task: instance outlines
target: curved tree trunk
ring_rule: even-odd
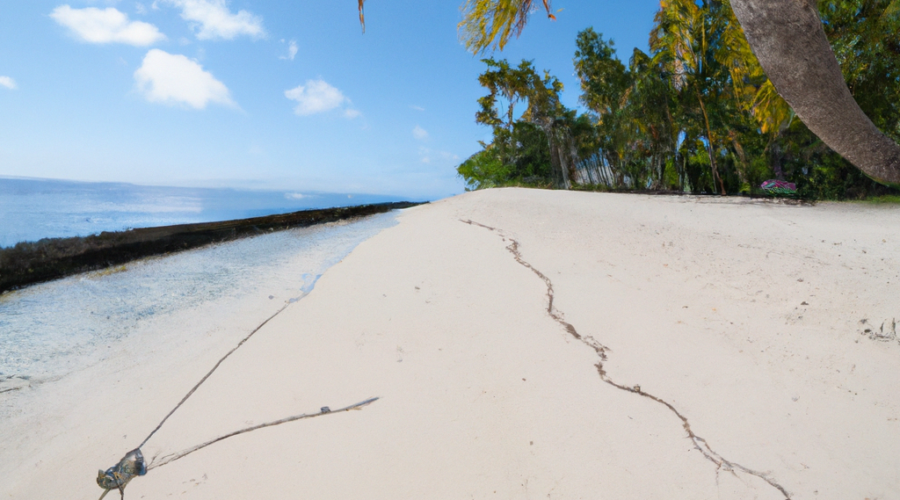
[[[810,130],[832,149],[878,182],[900,185],[900,146],[879,131],[854,100],[844,80],[838,63],[826,37],[814,0],[731,0],[732,7],[756,56],[780,95],[784,98]]]

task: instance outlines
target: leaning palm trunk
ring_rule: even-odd
[[[843,78],[840,67],[825,35],[814,0],[731,0],[733,9],[757,58],[778,92],[790,105],[807,127],[832,149],[877,181],[890,184],[900,184],[900,146],[881,132],[863,112],[852,96]]]

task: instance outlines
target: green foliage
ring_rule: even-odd
[[[580,83],[580,101],[589,111],[580,115],[560,104],[561,82],[548,74],[539,75],[529,60],[512,67],[504,60],[485,59],[487,70],[478,79],[489,93],[480,99],[476,121],[493,129],[493,141],[457,169],[472,189],[509,184],[544,184],[567,188],[659,190],[725,194],[761,194],[760,183],[773,178],[796,183],[799,196],[811,199],[853,199],[900,194],[899,190],[877,184],[828,148],[799,121],[764,73],[749,46],[727,0],[662,0],[650,36],[650,54],[635,49],[626,65],[616,54],[614,42],[589,27],[577,35],[573,64]],[[862,109],[885,134],[900,141],[900,0],[818,0],[826,33],[836,53],[850,89]],[[501,46],[524,26],[528,13],[522,0],[468,0],[462,34],[470,49],[484,50],[493,39]]]
[[[533,9],[533,0],[467,0],[462,7],[463,19],[458,26],[461,40],[465,43],[467,49],[474,53],[481,53],[492,47],[502,50],[513,34],[520,35]],[[550,11],[549,0],[543,0],[543,5],[549,18],[556,19]]]
[[[900,139],[900,58],[900,0],[819,0],[818,4],[826,33],[837,57],[848,85],[858,104],[879,129],[896,141]]]
[[[506,182],[509,177],[509,169],[501,160],[497,154],[495,149],[494,148],[484,149],[472,155],[457,168],[457,173],[466,180],[466,190],[474,190],[499,186]]]
[[[502,143],[492,145],[474,154],[457,167],[457,173],[466,180],[466,190],[473,190],[504,186],[551,186],[551,165],[547,138],[540,128],[526,122],[517,122],[514,126],[514,131],[509,140]]]
[[[552,177],[549,142],[545,133],[540,127],[528,122],[520,121],[515,123],[511,140],[505,145],[508,149],[507,155],[509,159],[509,179],[525,183],[546,182]]]
[[[537,72],[530,61],[523,61],[515,68],[505,60],[484,59],[487,69],[479,78],[479,82],[489,93],[478,100],[480,107],[476,114],[476,122],[493,128],[493,139],[490,144],[484,144],[484,150],[474,155],[458,167],[457,171],[466,181],[469,190],[514,183],[529,185],[554,185],[570,187],[578,158],[586,151],[593,150],[594,125],[585,117],[580,117],[573,111],[566,109],[560,102],[559,96],[563,89],[562,83],[546,72],[542,75]],[[517,115],[517,106],[524,102],[525,108]]]

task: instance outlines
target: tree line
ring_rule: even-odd
[[[578,33],[573,63],[580,83],[580,102],[587,111],[581,114],[560,104],[561,83],[547,72],[538,72],[529,60],[514,66],[505,60],[485,59],[486,69],[478,80],[488,93],[478,101],[477,122],[492,128],[493,139],[457,168],[470,189],[509,185],[529,185],[570,189],[653,190],[722,194],[755,193],[763,180],[778,179],[796,183],[800,197],[823,199],[845,199],[900,192],[872,181],[821,142],[797,117],[775,90],[751,50],[727,0],[663,0],[649,37],[650,54],[636,48],[625,63],[619,58],[613,41],[590,28]],[[882,132],[896,141],[900,138],[900,5],[889,0],[819,0],[819,9],[825,30],[854,99]]]

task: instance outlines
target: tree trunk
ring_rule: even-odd
[[[742,184],[749,184],[747,173],[749,167],[743,147],[738,140],[736,131],[732,130],[729,133],[740,166],[736,169],[740,180]]]
[[[657,152],[657,159],[659,172],[658,189],[669,189],[665,182],[666,168],[666,162],[662,153],[663,152]]]
[[[711,135],[711,129],[706,109],[702,98],[698,88],[697,91],[697,96],[704,117],[707,134],[707,150],[711,165],[711,169],[713,174],[714,184],[718,181],[720,188],[720,194],[724,196],[726,193],[722,179],[719,175],[715,159],[712,136]],[[713,188],[715,191],[715,184]]]
[[[777,180],[785,181],[784,175],[781,161],[783,156],[779,145],[777,142],[773,142],[771,149],[772,167]]]
[[[555,182],[559,188],[566,189],[566,190],[570,189],[570,185],[568,177],[568,170],[560,147],[552,140],[550,140],[550,146],[551,166],[554,172]]]
[[[832,149],[877,181],[888,184],[900,185],[900,146],[879,131],[854,100],[843,78],[840,67],[825,34],[814,0],[732,0],[731,4],[750,45],[775,88],[812,132]]]

